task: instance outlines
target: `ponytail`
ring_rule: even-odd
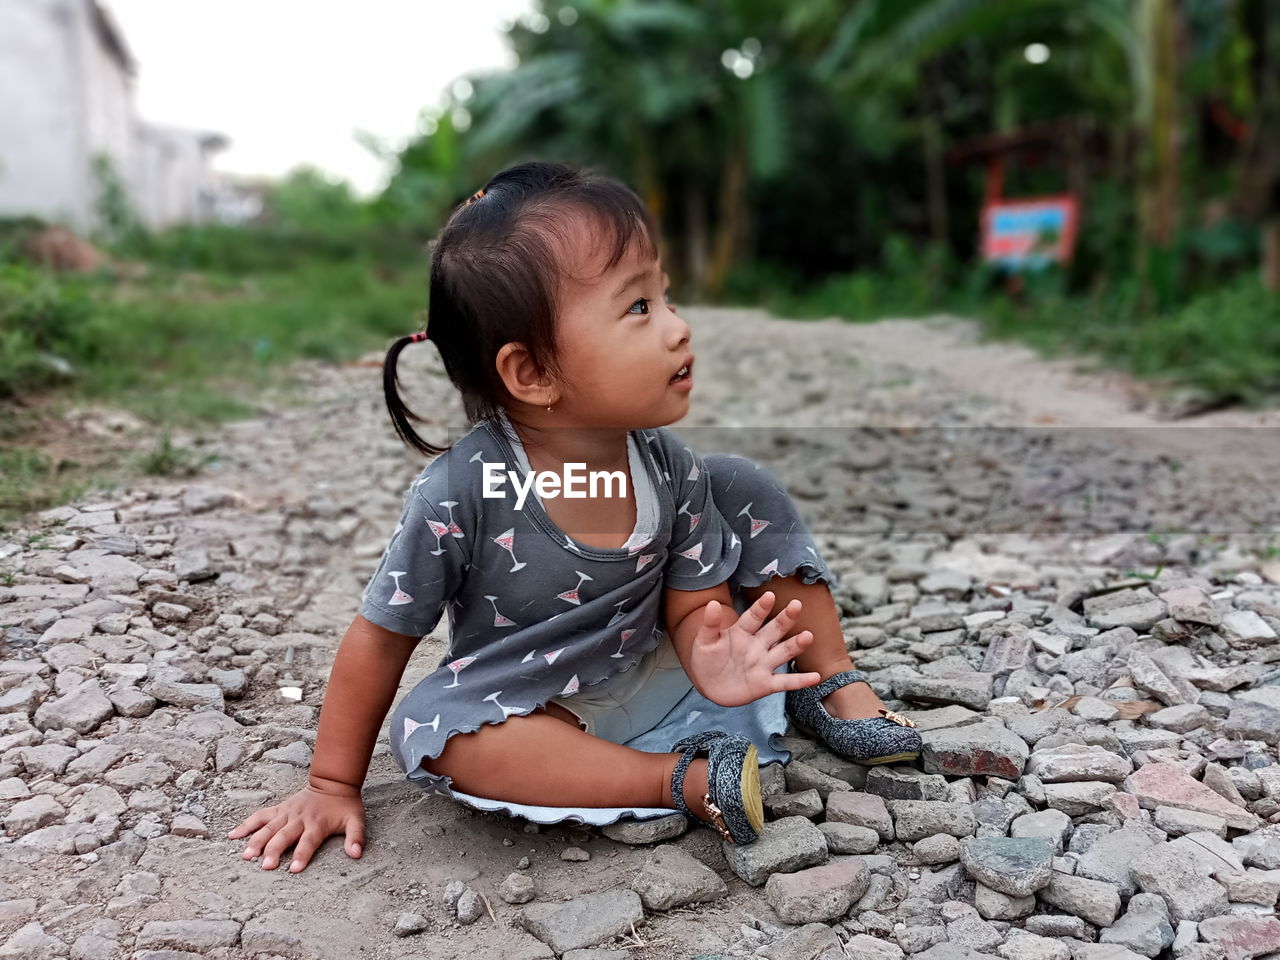
[[[429,457],[435,457],[450,448],[435,446],[422,439],[411,426],[410,419],[422,423],[426,421],[409,409],[399,394],[396,366],[398,357],[405,346],[419,340],[428,339],[425,333],[402,336],[392,344],[387,353],[383,365],[383,381],[385,401],[397,434],[403,442]]]

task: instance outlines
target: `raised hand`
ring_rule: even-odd
[[[772,620],[765,622],[776,596],[768,590],[739,617],[732,608],[711,600],[704,609],[702,623],[692,643],[690,658],[690,674],[697,688],[707,699],[723,706],[743,705],[772,693],[812,686],[822,680],[818,672],[774,674],[774,670],[791,660],[813,641],[813,633],[807,629],[786,639],[787,630],[796,622],[802,608],[801,600],[795,598]]]
[[[296,844],[289,871],[296,874],[304,869],[319,846],[331,835],[342,832],[346,834],[345,850],[348,856],[358,859],[362,854],[365,826],[364,809],[359,790],[326,784],[319,787],[312,783],[279,803],[256,811],[226,835],[232,840],[253,834],[241,857],[249,861],[262,854],[262,869],[276,869],[285,850]]]

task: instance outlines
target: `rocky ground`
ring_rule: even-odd
[[[919,764],[867,769],[839,759],[802,737],[787,738],[793,762],[763,770],[770,824],[756,844],[733,848],[679,816],[600,829],[526,824],[416,791],[379,747],[365,789],[370,828],[364,858],[349,860],[335,837],[300,875],[245,862],[225,832],[256,808],[303,785],[329,662],[422,463],[397,443],[381,405],[378,363],[299,367],[306,405],[267,404],[260,418],[223,429],[213,446],[224,456],[194,482],[149,482],[40,514],[0,539],[0,958],[568,958],[961,958],[973,953],[1015,960],[1219,960],[1280,955],[1280,644],[1280,559],[1268,414],[1217,415],[1216,429],[1161,423],[1112,376],[1084,376],[931,323],[789,325],[747,310],[690,311],[698,357],[693,415],[673,428],[701,451],[731,450],[765,461],[793,492],[836,575],[848,646],[890,706],[916,719],[927,745]],[[408,349],[400,377],[433,438],[457,437],[466,423],[430,347]],[[443,651],[444,625],[415,654],[401,691],[432,670]]]

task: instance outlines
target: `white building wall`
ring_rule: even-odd
[[[95,209],[100,189],[93,171],[93,156],[106,153],[124,185],[134,212],[147,227],[158,229],[178,223],[204,221],[213,218],[216,175],[209,164],[212,153],[226,141],[207,132],[145,123],[136,115],[132,75],[97,30],[94,0],[0,0],[0,216],[32,214],[83,232],[97,226]]]
[[[30,214],[84,228],[90,206],[90,191],[85,169],[84,106],[77,54],[83,38],[76,35],[87,27],[79,3],[60,0],[3,0],[0,4],[0,215]]]
[[[96,199],[98,186],[92,172],[92,158],[100,152],[110,157],[116,173],[128,190],[132,181],[135,162],[134,145],[136,119],[133,96],[133,79],[107,47],[91,29],[83,34],[86,40],[83,53],[86,111],[86,143],[92,193]]]

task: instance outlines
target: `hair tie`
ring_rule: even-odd
[[[426,331],[422,331],[409,335],[410,342],[418,342],[424,340],[429,339],[428,333]]]
[[[467,205],[482,198],[485,194],[485,189],[480,187],[466,202]]]

